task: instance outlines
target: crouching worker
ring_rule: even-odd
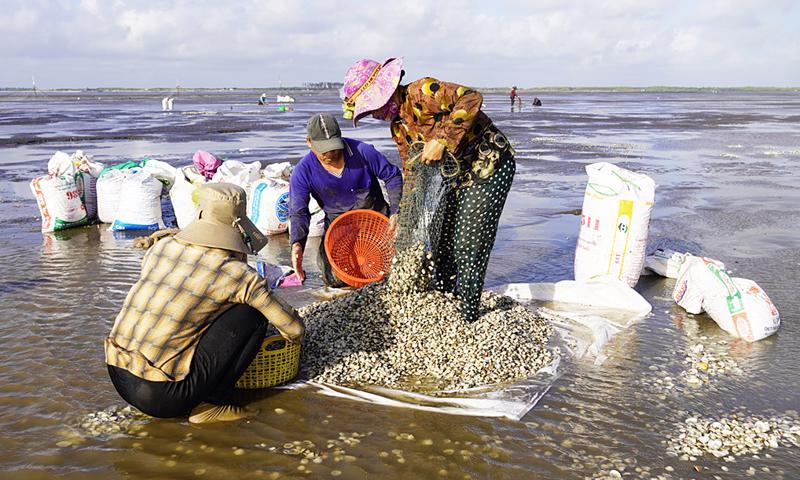
[[[246,192],[238,186],[220,183],[204,185],[197,192],[198,209],[196,219],[176,235],[158,239],[143,257],[141,276],[131,289],[105,343],[106,362],[112,382],[123,399],[146,414],[163,419],[188,415],[191,423],[237,420],[253,413],[228,402],[235,384],[260,349],[269,321],[289,342],[300,342],[304,333],[304,325],[295,311],[269,290],[264,280],[246,263],[247,255],[258,251],[266,245],[267,239],[246,217]]]
[[[293,268],[302,282],[305,277],[303,266],[303,256],[308,235],[311,216],[309,202],[312,196],[325,211],[325,231],[338,216],[355,209],[371,209],[390,217],[390,231],[395,230],[403,183],[402,174],[399,168],[393,165],[373,146],[367,143],[343,137],[337,121],[330,113],[320,113],[311,117],[307,124],[307,144],[311,149],[300,161],[293,170],[290,181],[290,237]],[[341,287],[346,285],[334,275],[321,240],[317,261],[324,283],[332,287]],[[388,197],[388,203],[383,193],[379,180],[384,182]]]

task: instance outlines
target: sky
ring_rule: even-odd
[[[38,88],[155,87],[300,87],[304,82],[341,81],[348,66],[360,58],[403,57],[408,81],[427,75],[475,87],[614,86],[800,86],[800,1],[790,0],[481,0],[304,1],[293,0],[0,0],[0,87],[30,87],[34,77]]]

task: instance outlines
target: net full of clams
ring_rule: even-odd
[[[431,166],[417,161],[422,149],[418,146],[410,151],[411,175],[405,182],[396,242],[396,254],[386,278],[335,299],[309,305],[298,310],[308,327],[303,345],[300,377],[318,386],[324,393],[373,402],[453,413],[521,418],[545,392],[551,382],[542,379],[541,371],[554,373],[560,352],[551,341],[554,331],[549,321],[512,299],[489,291],[482,292],[479,320],[475,322],[462,321],[456,297],[435,289],[437,278],[436,253],[442,222],[448,221],[439,214],[444,196],[452,192],[452,179],[458,163],[452,157]]]

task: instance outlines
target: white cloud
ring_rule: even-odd
[[[800,83],[797,46],[800,41],[800,4],[786,0],[752,0],[668,1],[606,0],[595,2],[564,0],[483,2],[400,0],[392,2],[259,0],[195,1],[82,0],[77,4],[29,0],[6,0],[0,16],[0,62],[9,68],[0,69],[0,85],[26,84],[30,74],[54,78],[52,86],[67,86],[67,78],[84,87],[98,77],[107,83],[117,69],[117,84],[142,85],[144,81],[170,85],[176,76],[195,78],[210,85],[263,85],[264,79],[282,77],[284,84],[340,79],[349,64],[360,57],[406,56],[409,77],[432,74],[476,85],[526,84],[515,79],[528,79],[531,84],[662,84],[668,81],[688,85],[736,83],[739,70],[741,82],[785,85]],[[726,74],[718,75],[706,68],[711,60]],[[211,75],[191,76],[191,69],[209,71]]]
[[[682,54],[690,53],[698,47],[699,41],[696,34],[692,32],[683,30],[685,31],[678,31],[674,34],[670,45],[673,51]]]

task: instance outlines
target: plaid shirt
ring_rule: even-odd
[[[286,336],[298,341],[304,333],[304,325],[294,311],[275,295],[271,295],[263,278],[234,252],[185,243],[170,237],[156,242],[144,255],[141,277],[131,289],[105,343],[106,363],[124,369],[145,380],[158,381],[180,381],[188,374],[196,346],[204,332],[219,315],[235,304],[247,304],[257,309]]]

